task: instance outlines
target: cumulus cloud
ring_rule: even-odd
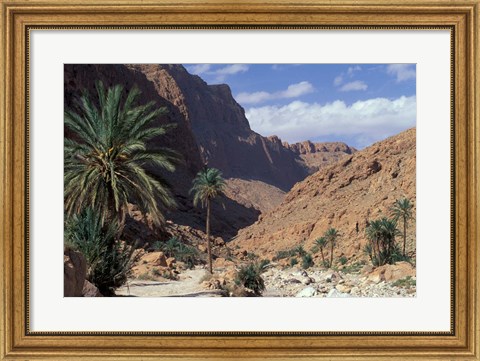
[[[416,72],[415,65],[413,64],[391,64],[387,66],[387,72],[388,74],[396,76],[396,81],[398,82],[402,82],[410,79],[414,79],[416,76]]]
[[[362,81],[355,81],[344,84],[341,88],[340,86],[339,90],[343,92],[354,91],[367,90],[368,87],[366,83]]]
[[[328,139],[333,140],[353,139],[353,145],[360,148],[414,126],[416,122],[416,96],[407,97],[403,96],[396,99],[376,98],[363,101],[358,101],[350,105],[338,100],[324,105],[295,101],[283,106],[273,106],[254,107],[247,109],[246,115],[253,130],[263,135],[268,136],[274,134],[291,143],[306,140]]]
[[[280,91],[271,93],[263,91],[250,93],[246,92],[240,93],[235,97],[238,103],[245,104],[257,104],[265,102],[271,100],[280,99],[297,98],[303,95],[313,92],[314,88],[312,84],[307,81],[303,81],[298,83],[289,85],[285,90]]]

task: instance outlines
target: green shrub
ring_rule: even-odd
[[[184,262],[188,268],[193,268],[198,258],[198,250],[194,247],[191,246],[184,243],[177,237],[172,237],[165,242],[158,241],[154,243],[153,248],[158,251],[162,251],[166,257],[175,257],[179,261]]]
[[[416,286],[416,280],[415,280],[410,276],[405,277],[407,278],[400,279],[392,283],[393,286],[406,288],[410,288]]]
[[[303,257],[307,253],[302,245],[300,245],[290,249],[278,251],[276,255],[276,256],[272,259],[277,260],[294,257],[297,256]]]
[[[87,208],[81,214],[72,216],[66,223],[65,232],[65,239],[85,256],[87,264],[87,280],[94,284],[104,296],[110,296],[114,295],[114,290],[124,284],[130,274],[134,262],[132,255],[134,248],[126,245],[121,244],[114,239],[118,228],[118,223],[115,221],[110,221],[108,226],[103,226],[101,220],[100,214],[91,208]]]
[[[260,295],[265,290],[265,286],[264,281],[261,275],[265,270],[266,265],[270,262],[264,260],[258,263],[251,263],[247,265],[240,267],[236,274],[235,279],[235,284],[251,289],[256,295]]]
[[[302,256],[302,268],[305,269],[309,268],[309,267],[313,266],[314,262],[313,261],[312,255],[308,253],[307,253]]]
[[[294,257],[290,259],[290,266],[292,267],[296,265],[297,263],[298,265],[298,262],[297,258]]]
[[[347,263],[348,259],[344,256],[341,256],[339,260],[341,265],[345,265]]]

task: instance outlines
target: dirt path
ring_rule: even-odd
[[[181,273],[178,280],[155,281],[141,280],[129,280],[128,284],[116,290],[116,295],[121,296],[146,297],[204,297],[221,296],[221,290],[212,290],[212,291],[203,289],[200,284],[201,279],[206,275],[206,269],[193,269],[191,270],[187,270]]]

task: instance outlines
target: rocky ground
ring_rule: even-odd
[[[362,270],[351,273],[314,267],[304,270],[299,267],[281,267],[277,264],[270,264],[262,275],[266,288],[261,296],[266,297],[416,297],[416,283],[415,270],[408,262],[400,262],[394,265],[387,265],[375,268],[370,266],[364,266]],[[234,281],[235,273],[235,267],[227,261],[222,260],[216,264],[214,275],[210,276],[204,266],[197,266],[193,269],[174,272],[176,277],[152,277],[148,279],[140,277],[130,279],[127,285],[117,290],[116,295],[121,296],[154,297],[208,297],[247,296],[252,294],[238,294]]]

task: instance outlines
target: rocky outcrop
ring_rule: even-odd
[[[214,85],[208,85],[200,77],[189,74],[182,65],[156,65],[130,65],[129,68],[142,73],[155,85],[157,92],[179,110],[191,128],[194,137],[198,145],[202,160],[212,167],[220,169],[226,178],[237,178],[259,180],[284,190],[289,190],[293,184],[305,178],[309,170],[304,166],[297,155],[289,149],[284,147],[279,137],[264,137],[251,130],[243,108],[233,98],[230,88],[226,84]]]
[[[305,165],[309,168],[311,173],[313,173],[324,167],[337,161],[341,158],[353,154],[358,150],[353,147],[351,147],[342,142],[333,142],[313,143],[307,140],[307,141],[291,144],[284,142],[283,145],[295,153],[304,161]]]
[[[228,198],[235,200],[246,207],[252,208],[256,209],[262,213],[269,211],[279,205],[283,200],[286,193],[280,189],[267,183],[255,180],[249,180],[237,178],[227,178],[225,192]]]
[[[365,228],[370,220],[389,215],[389,209],[396,199],[406,197],[415,204],[416,147],[415,136],[415,127],[396,136],[374,144],[366,149],[357,152],[315,173],[293,187],[280,205],[262,216],[255,224],[240,231],[233,244],[243,250],[253,252],[262,257],[273,257],[278,251],[288,249],[302,244],[306,250],[310,250],[318,237],[322,236],[329,227],[335,227],[340,234],[334,255],[336,260],[344,256],[349,264],[366,257],[363,253],[363,248],[367,241],[365,237]],[[407,236],[407,251],[415,254],[415,221],[411,220],[409,225]],[[319,254],[315,254],[316,260],[319,261]]]
[[[64,249],[64,297],[83,297],[83,288],[85,281],[87,269],[85,257],[79,252],[73,250],[68,247]]]

